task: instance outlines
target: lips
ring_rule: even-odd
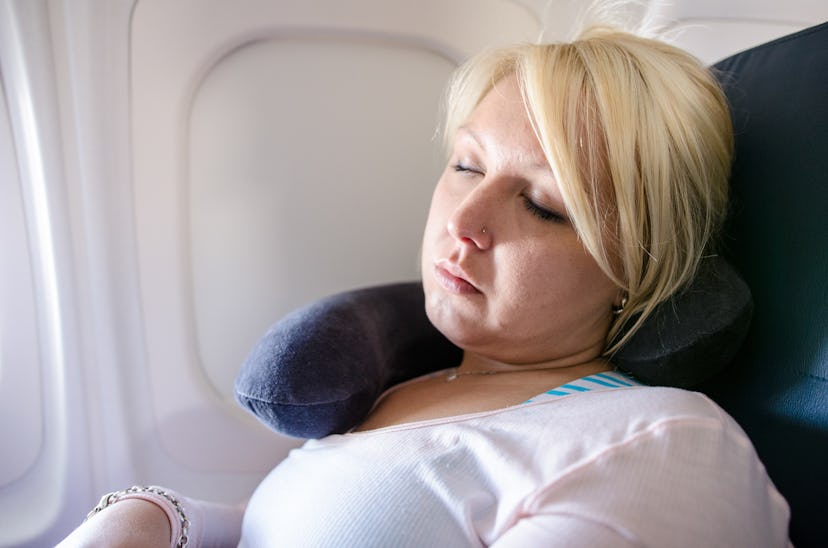
[[[440,285],[449,292],[460,295],[478,294],[482,292],[470,281],[468,276],[459,265],[445,259],[436,262],[435,267],[435,277]]]

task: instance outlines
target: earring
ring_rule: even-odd
[[[625,307],[628,301],[628,298],[626,294],[622,298],[620,305],[612,307],[612,311],[613,315],[617,316],[623,313]]]

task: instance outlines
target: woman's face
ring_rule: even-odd
[[[612,319],[611,307],[620,300],[619,290],[600,269],[581,244],[565,210],[558,186],[528,119],[515,78],[510,76],[496,84],[457,132],[450,160],[434,191],[423,243],[422,269],[427,314],[436,327],[465,351],[499,362],[524,365],[545,363],[571,365],[599,357]]]

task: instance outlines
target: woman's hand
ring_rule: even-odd
[[[68,537],[58,544],[58,548],[95,548],[99,547],[122,548],[168,548],[171,543],[171,525],[165,512],[157,505],[148,501],[136,499],[127,499],[115,503],[94,515],[71,533]]]

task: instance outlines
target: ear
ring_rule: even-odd
[[[628,301],[628,294],[620,288],[613,303],[612,310],[614,315],[618,315],[622,313]]]

